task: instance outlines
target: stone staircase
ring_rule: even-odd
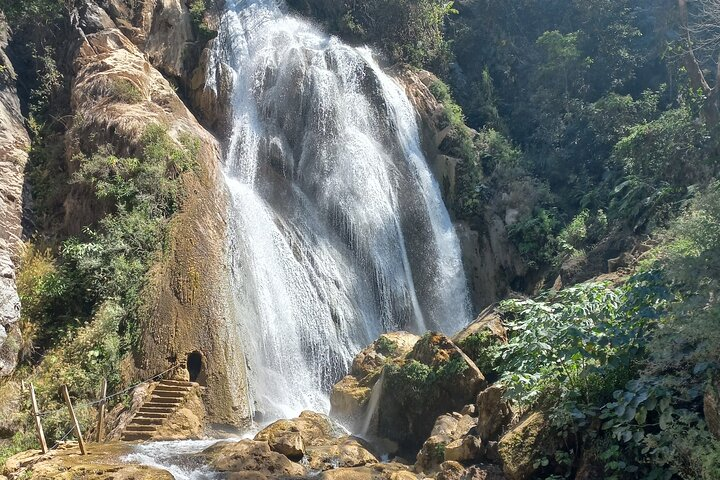
[[[190,391],[199,384],[195,383],[173,380],[161,380],[151,392],[151,398],[140,407],[122,434],[121,439],[125,441],[148,440],[152,439],[157,431],[183,402]]]

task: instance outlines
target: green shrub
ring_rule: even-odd
[[[22,431],[15,433],[8,443],[4,443],[0,442],[0,466],[4,465],[7,460],[14,455],[23,451],[39,447],[38,443],[34,434]]]
[[[143,99],[142,93],[130,80],[119,78],[111,81],[109,91],[111,97],[123,103],[132,104],[140,103]]]
[[[543,266],[551,264],[557,255],[557,243],[556,236],[559,224],[555,211],[539,207],[531,214],[523,217],[508,227],[508,235],[518,248],[519,252],[531,268],[538,269]]]
[[[486,378],[490,376],[496,371],[497,367],[496,363],[497,357],[496,349],[498,346],[498,340],[488,330],[484,330],[471,335],[458,344],[459,348],[470,357]]]

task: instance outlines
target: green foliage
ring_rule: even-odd
[[[169,219],[179,209],[182,199],[181,174],[194,166],[198,143],[188,138],[182,139],[179,147],[163,128],[155,125],[147,128],[142,138],[143,158],[120,158],[103,151],[88,158],[80,158],[80,167],[73,181],[90,186],[99,199],[111,203],[114,211],[104,216],[96,228],[86,228],[82,239],[72,238],[63,243],[62,256],[85,284],[85,289],[94,299],[115,299],[124,311],[120,329],[124,334],[124,344],[127,349],[136,342],[140,293],[144,285],[144,278],[157,254],[163,247]]]
[[[555,212],[541,207],[531,215],[525,216],[508,227],[508,234],[517,246],[520,253],[531,268],[538,268],[551,263],[557,256],[557,247],[556,236],[559,225]]]
[[[72,2],[68,0],[0,0],[0,9],[5,15],[10,25],[15,28],[25,25],[43,25],[58,20],[66,10],[66,6],[72,5]]]
[[[458,344],[459,348],[470,357],[486,378],[492,375],[497,369],[496,361],[497,359],[496,349],[498,342],[489,330],[484,330],[471,335]]]
[[[393,355],[397,351],[398,345],[392,340],[385,336],[380,336],[375,343],[377,351],[384,355]]]
[[[340,32],[364,42],[378,43],[394,61],[400,61],[423,67],[433,66],[441,69],[446,68],[449,57],[449,47],[444,37],[443,28],[446,17],[456,12],[453,7],[453,2],[445,0],[371,0],[363,2],[347,2],[338,22]]]
[[[130,80],[124,79],[113,79],[110,84],[110,96],[119,101],[124,103],[131,104],[139,103],[143,100],[143,96],[141,92]]]
[[[31,432],[16,432],[9,441],[8,443],[0,443],[0,465],[4,465],[7,460],[12,456],[23,451],[38,447],[36,438]]]
[[[210,27],[205,19],[205,15],[207,10],[206,0],[191,0],[189,8],[192,23],[199,34],[200,40],[203,44],[216,36],[217,32]]]

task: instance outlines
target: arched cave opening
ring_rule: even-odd
[[[194,351],[187,355],[187,369],[189,373],[191,383],[192,382],[197,382],[201,384],[201,385],[205,383],[205,375],[203,361],[203,356],[201,352],[197,351]]]

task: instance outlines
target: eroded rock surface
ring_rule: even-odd
[[[15,274],[17,255],[22,233],[24,174],[30,143],[30,139],[26,131],[15,84],[16,76],[13,66],[5,52],[9,39],[8,26],[0,15],[0,186],[0,378],[9,374],[15,369],[21,339],[18,324],[20,313],[20,302],[15,283]]]

